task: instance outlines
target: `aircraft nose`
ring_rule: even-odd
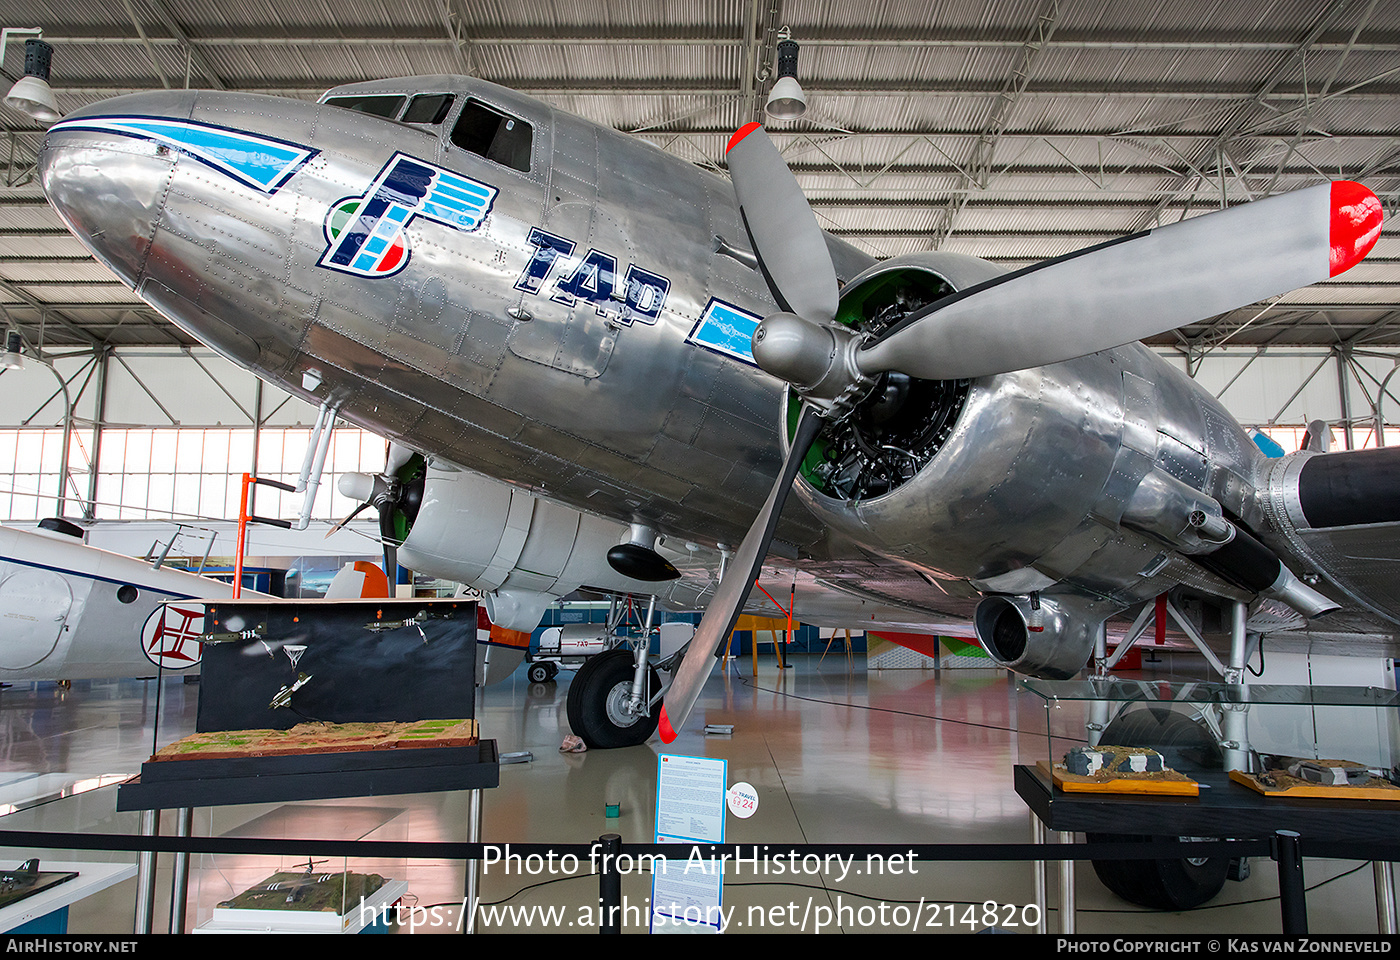
[[[67,227],[100,260],[134,290],[144,269],[177,158],[167,145],[119,126],[116,118],[188,119],[196,96],[185,92],[156,92],[112,99],[77,111],[50,128],[38,157],[41,188]]]

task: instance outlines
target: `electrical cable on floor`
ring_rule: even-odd
[[[572,875],[553,878],[536,882],[519,888],[508,896],[500,900],[489,902],[479,900],[477,906],[482,907],[492,907],[505,904],[509,902],[525,892],[553,884],[567,881],[594,878],[599,875],[591,873],[581,873]],[[431,909],[435,907],[461,906],[462,900],[427,905],[426,909]]]
[[[759,686],[754,681],[738,674],[736,664],[734,678],[756,690],[784,697],[813,703],[930,720],[1019,735],[1022,731],[1016,728],[976,722],[914,712],[811,697]],[[1072,743],[1087,743],[1086,739],[1051,734],[1051,739],[1066,741]]]

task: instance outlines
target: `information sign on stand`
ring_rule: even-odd
[[[709,758],[660,755],[658,765],[655,843],[724,843],[727,761]],[[703,860],[688,857],[656,863],[653,875],[650,930],[654,933],[719,933],[721,925],[722,871],[720,863],[710,859]]]

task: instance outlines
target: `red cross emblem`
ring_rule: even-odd
[[[205,613],[204,605],[197,603],[169,603],[157,609],[148,618],[142,630],[142,650],[150,661],[166,669],[183,669],[199,663],[203,652],[200,638],[203,632]]]

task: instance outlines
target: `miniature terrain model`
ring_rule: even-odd
[[[1063,763],[1053,766],[1053,779],[1056,787],[1071,792],[1163,794],[1195,796],[1198,792],[1198,784],[1190,778],[1167,767],[1161,754],[1154,749],[1106,745],[1075,747],[1066,754]]]
[[[233,898],[220,903],[219,907],[224,909],[326,912],[343,915],[385,885],[385,879],[377,874],[341,873],[311,873],[279,872]]]
[[[1267,797],[1286,797],[1290,799],[1314,798],[1400,801],[1400,787],[1392,779],[1394,772],[1373,771],[1364,764],[1347,760],[1301,758],[1264,755],[1262,772],[1252,774],[1241,771],[1230,771],[1231,779]]]
[[[151,759],[155,761],[173,761],[185,759],[224,759],[240,757],[288,756],[307,753],[326,753],[397,749],[468,746],[479,742],[476,720],[430,720],[407,723],[302,723],[288,730],[262,729],[197,733],[160,749]]]

